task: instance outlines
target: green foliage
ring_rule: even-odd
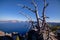
[[[59,29],[60,29],[60,26],[53,26],[55,27],[51,27],[51,30],[54,32]]]
[[[20,40],[18,36],[17,36],[16,40]]]

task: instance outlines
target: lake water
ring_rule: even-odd
[[[7,33],[17,32],[21,34],[24,34],[29,31],[29,30],[31,26],[32,25],[28,22],[15,22],[17,23],[9,22],[0,22],[0,31],[9,32]],[[55,25],[60,25],[60,23],[48,23],[54,26]]]
[[[6,23],[0,23],[0,31],[8,32],[9,33],[14,32],[18,32],[22,34],[23,34],[29,31],[30,24],[27,22],[17,22],[15,23],[10,22]]]

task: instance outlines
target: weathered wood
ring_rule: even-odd
[[[46,0],[44,0],[44,5],[42,14],[43,20],[42,21],[43,33],[44,40],[57,40],[54,36],[56,35],[50,36],[55,33],[53,33],[53,31],[51,35],[51,30],[50,30],[49,26],[46,21],[46,18],[49,18],[45,16],[45,11],[48,5],[48,3],[46,3]]]
[[[34,0],[32,2],[32,3],[34,6],[35,10],[34,10],[27,6],[23,5],[22,4],[22,8],[25,8],[33,12],[33,14],[34,12],[37,20],[37,28],[40,33],[40,23],[39,18],[41,17],[39,17],[37,5],[34,1]]]

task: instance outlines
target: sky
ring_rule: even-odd
[[[0,0],[0,20],[15,20],[24,21],[28,20],[25,16],[19,13],[20,11],[32,17],[32,18],[35,22],[36,18],[35,13],[32,12],[19,6],[18,4],[26,5],[27,6],[33,9],[34,11],[34,7],[31,3],[32,0]],[[45,21],[50,22],[60,22],[60,0],[47,0],[47,3],[49,3],[48,7],[47,7],[45,12],[46,16],[50,17]],[[43,7],[43,0],[35,0],[36,4],[37,2],[38,8],[38,12],[41,19]]]

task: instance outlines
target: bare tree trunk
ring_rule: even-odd
[[[40,31],[40,23],[39,18],[40,18],[38,13],[38,9],[37,5],[33,0],[32,3],[34,5],[35,11],[34,12],[36,16],[37,22],[37,27],[39,33]]]
[[[37,27],[39,33],[40,31],[40,24],[38,12],[37,10],[35,14],[36,15],[37,23]]]

